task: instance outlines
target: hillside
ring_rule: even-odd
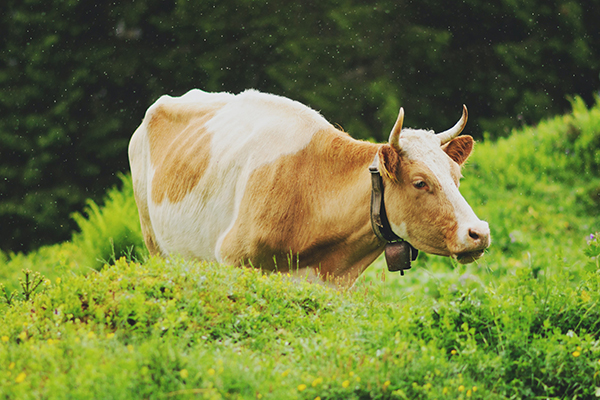
[[[588,110],[579,99],[573,99],[573,112],[512,133],[504,139],[479,143],[465,171],[461,189],[479,216],[491,222],[493,245],[477,265],[457,266],[449,259],[421,254],[404,277],[388,273],[381,259],[371,266],[352,291],[342,292],[248,269],[180,260],[148,259],[142,244],[128,177],[123,176],[123,186],[109,190],[103,207],[90,201],[87,214],[73,216],[82,230],[70,241],[28,254],[2,254],[0,261],[0,293],[5,299],[0,306],[0,399],[123,398],[365,399],[464,398],[591,398],[600,393],[600,237],[600,156],[600,104]]]

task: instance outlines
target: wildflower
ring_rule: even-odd
[[[57,277],[55,281],[57,283],[55,284],[60,284],[61,282],[61,278],[59,277]]]
[[[471,397],[472,395],[472,391],[473,390],[469,389],[466,394],[467,397]]]
[[[579,352],[581,351],[577,351],[577,350],[572,353],[573,357],[579,357],[581,353]]]
[[[47,340],[48,345],[52,345],[54,344],[54,340],[50,338]]]
[[[189,374],[187,369],[182,369],[182,371],[181,369],[179,373],[181,377],[181,378],[185,379],[188,378]]]
[[[383,386],[384,390],[388,389],[386,388],[392,383],[388,380],[384,382]]]
[[[449,391],[447,387],[444,387],[442,390],[442,394],[446,395]]]
[[[107,333],[106,337],[108,338],[106,339],[110,339],[114,337],[115,335],[115,333]]]
[[[319,378],[314,379],[312,383],[312,386],[315,387],[323,382],[323,378],[319,377]]]
[[[459,393],[460,392],[463,392],[465,389],[464,385],[460,385],[458,388]]]
[[[342,384],[343,387],[346,388],[349,386],[350,382],[349,380],[345,380]]]
[[[457,353],[457,352],[454,348],[452,351],[451,349],[451,354],[454,355],[458,354]]]
[[[26,377],[26,373],[22,372],[15,378],[15,382],[18,383],[20,383],[24,381]]]
[[[307,387],[307,385],[305,384],[301,384],[297,387],[298,391],[302,391],[306,389]]]
[[[12,361],[9,365],[8,369],[11,370],[15,367],[15,363],[13,362]]]
[[[318,396],[313,400],[320,400],[322,399]]]
[[[286,369],[288,370],[283,371],[281,375],[283,376],[281,377],[285,377],[290,373],[290,369]]]
[[[477,386],[473,386],[472,391],[475,392],[478,390]]]
[[[212,368],[211,368],[207,371],[210,376],[213,376],[214,375],[216,371]]]
[[[589,302],[591,299],[591,297],[584,289],[581,294],[581,297],[584,302]]]
[[[94,339],[96,335],[95,334],[93,331],[89,331],[91,332],[88,332],[87,337],[90,339]]]
[[[5,335],[6,336],[2,336],[1,339],[3,342],[7,342],[9,341],[9,337]]]

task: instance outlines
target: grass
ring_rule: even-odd
[[[600,395],[600,233],[600,199],[600,104],[588,110],[578,99],[573,99],[573,112],[515,132],[505,140],[479,143],[466,170],[461,189],[479,216],[491,222],[493,245],[478,265],[456,265],[449,259],[421,254],[405,277],[387,272],[382,258],[371,266],[351,291],[344,292],[250,269],[176,259],[148,258],[142,244],[129,179],[124,176],[121,187],[109,190],[104,206],[91,203],[85,215],[74,216],[81,229],[71,241],[40,249],[30,254],[0,254],[0,326],[0,399],[188,399],[415,399],[594,398]]]

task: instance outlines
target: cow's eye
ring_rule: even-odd
[[[425,181],[419,180],[414,182],[413,181],[413,186],[418,189],[426,189],[427,187],[427,185]]]

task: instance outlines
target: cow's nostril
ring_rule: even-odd
[[[469,236],[474,240],[478,240],[480,239],[480,235],[474,230],[473,229],[469,229]]]

